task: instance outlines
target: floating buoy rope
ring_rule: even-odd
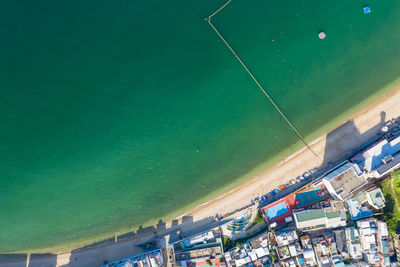
[[[308,144],[300,133],[296,128],[290,121],[283,112],[278,106],[275,102],[262,86],[249,69],[221,34],[212,23],[211,19],[232,1],[233,0],[228,0],[225,4],[216,11],[206,18],[205,19],[211,27],[217,34],[223,42],[228,48],[231,52],[236,58],[249,75],[257,85],[262,92],[272,104],[279,113],[284,119],[287,123],[292,129],[302,142],[314,155],[319,161],[322,161],[317,154]]]

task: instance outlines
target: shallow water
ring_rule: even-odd
[[[209,196],[213,191],[233,183],[257,166],[299,140],[203,19],[221,5],[222,1],[95,1],[18,1],[0,0],[0,54],[0,117],[2,128],[0,132],[0,229],[0,252],[37,250],[71,246],[103,237],[130,227],[134,229],[150,220],[164,219],[170,214]],[[400,17],[400,3],[396,1],[369,1],[373,13],[366,15],[362,13],[362,2],[346,1],[250,1],[235,0],[212,20],[302,134],[306,136],[399,77]],[[321,29],[328,34],[324,41],[316,37]]]

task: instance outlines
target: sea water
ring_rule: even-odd
[[[78,246],[169,218],[248,178],[255,167],[283,156],[282,152],[298,142],[298,138],[266,98],[204,19],[225,2],[217,0],[138,1],[134,0],[108,1],[27,1],[0,0],[0,230],[0,252],[50,251]],[[287,116],[304,136],[310,135],[400,76],[400,31],[400,1],[368,1],[372,11],[368,16],[362,12],[363,1],[307,1],[233,0],[230,4],[213,18],[213,22]],[[317,38],[321,29],[328,35],[323,41]]]

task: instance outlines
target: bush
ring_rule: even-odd
[[[389,231],[392,236],[400,231],[399,214],[396,208],[395,203],[395,199],[393,199],[397,197],[396,191],[399,189],[395,188],[395,195],[392,194],[390,179],[392,178],[389,178],[379,183],[379,187],[381,188],[385,198],[385,207],[383,210],[383,214],[381,218],[387,223],[388,231]],[[392,176],[392,177],[396,177],[393,174],[392,172]],[[397,183],[394,183],[395,186],[396,187]]]
[[[226,237],[223,237],[223,243],[224,249],[225,251],[229,251],[232,248],[236,246],[235,242],[230,239]]]
[[[260,211],[258,211],[257,215],[253,222],[252,223],[248,228],[249,229],[256,225],[261,223],[264,222],[264,219]]]

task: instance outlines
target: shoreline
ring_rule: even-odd
[[[319,167],[326,168],[329,164],[337,161],[347,154],[372,138],[383,125],[381,119],[381,112],[386,112],[386,121],[400,116],[400,82],[396,80],[390,88],[377,93],[378,97],[370,96],[364,101],[360,103],[352,110],[343,112],[346,115],[352,113],[346,119],[337,124],[332,127],[322,126],[321,129],[328,128],[322,135],[320,134],[309,143],[310,147],[320,156],[323,155],[323,163],[319,164],[314,155],[304,146],[280,160],[272,164],[261,172],[236,186],[228,192],[225,192],[217,197],[212,199],[201,205],[199,205],[184,214],[199,219],[203,218],[213,210],[217,214],[222,214],[236,209],[249,203],[253,197],[265,194],[280,184],[287,182],[308,170]],[[229,210],[215,208],[222,205],[219,200],[223,198],[229,205]],[[336,143],[337,149],[331,150],[325,153],[325,148],[332,145]],[[351,129],[346,124],[350,122],[354,122],[355,128]],[[351,131],[355,129],[359,131],[360,136],[356,136]],[[232,194],[240,194],[240,196],[232,196]],[[246,199],[241,196],[246,194]],[[236,205],[240,201],[242,205]],[[399,103],[397,108],[395,103]],[[357,106],[362,108],[357,110]]]
[[[195,228],[194,223],[204,221],[204,225],[217,214],[221,215],[242,207],[250,203],[251,199],[265,194],[273,188],[294,178],[305,171],[321,166],[325,166],[340,159],[364,143],[371,139],[382,126],[382,111],[386,112],[385,121],[400,116],[400,82],[397,80],[363,101],[350,110],[338,116],[339,123],[328,123],[320,128],[322,132],[311,134],[310,140],[314,134],[318,136],[308,143],[323,159],[322,165],[306,147],[296,144],[286,150],[286,157],[278,156],[272,164],[265,163],[248,172],[247,180],[240,179],[236,182],[207,196],[208,200],[189,204],[195,208],[187,209],[188,205],[179,210],[179,216],[170,216],[165,224],[165,229],[155,228],[158,236],[178,230],[189,232]],[[144,231],[115,243],[102,241],[91,246],[74,249],[77,260],[77,266],[89,266],[103,264],[104,258],[108,255],[107,260],[117,260],[134,254],[137,248],[133,245],[144,241],[154,239],[153,231]],[[64,258],[71,253],[71,249],[55,249],[46,252],[58,253],[57,258]],[[0,260],[0,266],[6,262],[10,264],[11,259]],[[184,219],[189,216],[193,219],[188,220]],[[346,115],[346,120],[340,119]],[[332,124],[337,127],[327,127]],[[182,215],[181,210],[187,210]],[[264,164],[270,165],[265,169]],[[287,151],[294,151],[288,155]],[[151,225],[149,222],[142,225]],[[174,224],[174,220],[180,223]]]

